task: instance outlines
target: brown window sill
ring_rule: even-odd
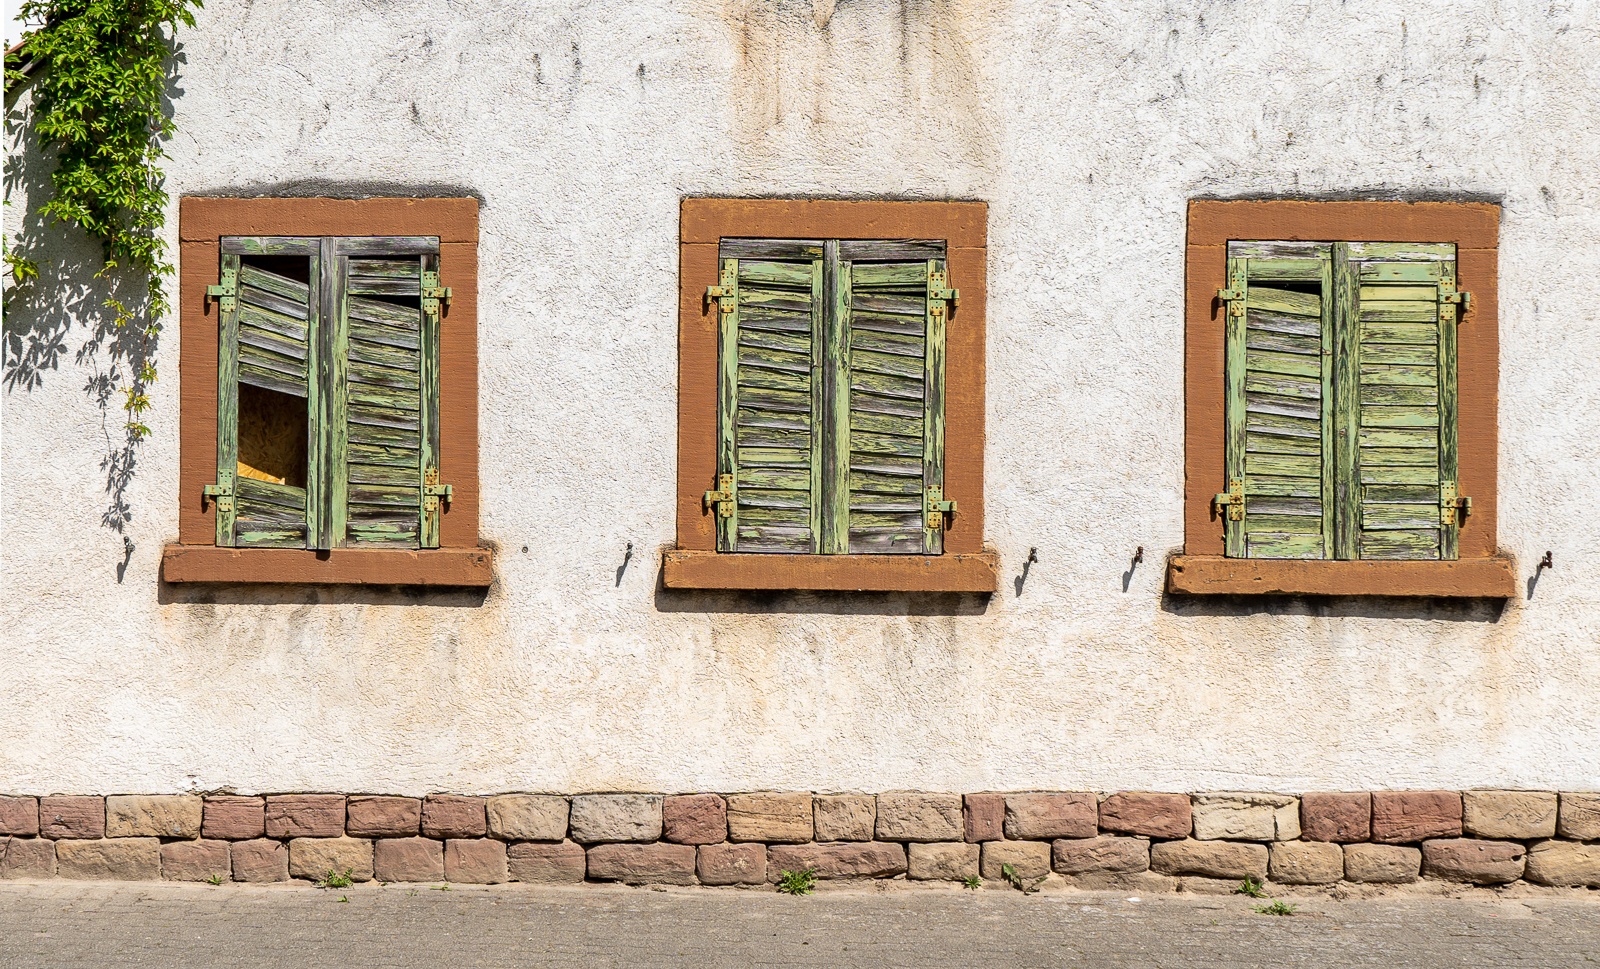
[[[991,552],[966,554],[950,553],[941,556],[883,555],[806,555],[721,553],[705,551],[669,550],[664,555],[664,582],[669,589],[952,592],[994,593],[998,583],[998,554]]]
[[[493,553],[487,548],[447,548],[422,550],[347,548],[322,553],[300,549],[244,549],[172,544],[163,549],[162,576],[168,583],[222,583],[408,585],[467,587],[488,587],[493,579]]]
[[[1510,557],[1500,556],[1444,562],[1390,561],[1319,561],[1240,559],[1222,557],[1177,555],[1170,560],[1167,575],[1167,592],[1180,594],[1285,595],[1348,595],[1481,598],[1509,598],[1516,595],[1517,580]]]

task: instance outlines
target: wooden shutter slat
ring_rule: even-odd
[[[240,286],[238,297],[242,304],[279,314],[294,320],[306,320],[309,309],[307,302],[282,296],[262,289]]]

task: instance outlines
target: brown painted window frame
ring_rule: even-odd
[[[162,578],[169,583],[308,583],[487,587],[493,580],[492,551],[479,543],[477,352],[477,285],[478,201],[473,198],[236,198],[184,197],[179,206],[180,416],[179,541],[163,549]],[[220,275],[220,240],[225,236],[381,236],[386,235],[439,237],[441,284],[452,289],[452,299],[443,312],[440,343],[441,482],[453,486],[453,496],[443,510],[438,549],[341,548],[326,550],[215,547],[214,505],[202,499],[202,488],[216,480],[218,371],[217,310],[205,291]]]
[[[1185,292],[1185,457],[1184,552],[1169,559],[1167,591],[1185,594],[1358,595],[1501,598],[1515,596],[1516,580],[1511,560],[1497,549],[1498,279],[1499,205],[1483,203],[1349,201],[1345,202],[1195,200],[1188,208]],[[1459,323],[1457,345],[1459,484],[1474,504],[1461,529],[1458,560],[1437,562],[1244,559],[1224,557],[1223,523],[1212,507],[1212,496],[1224,490],[1225,310],[1215,293],[1225,283],[1227,243],[1234,240],[1454,243],[1457,248],[1458,285],[1473,296]]]
[[[983,548],[983,489],[987,204],[979,202],[796,200],[699,198],[682,200],[680,216],[679,398],[676,548],[664,553],[663,580],[668,588],[689,589],[994,592],[998,579],[998,555]],[[718,283],[718,251],[722,238],[945,239],[951,284],[962,294],[946,334],[945,496],[958,502],[959,511],[947,528],[943,555],[834,555],[718,553],[713,513],[702,505],[704,493],[716,486],[718,320],[703,298],[706,288]]]

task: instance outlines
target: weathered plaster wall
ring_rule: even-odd
[[[17,308],[5,321],[0,791],[97,792],[205,789],[377,791],[1102,788],[1600,787],[1600,377],[1596,377],[1600,243],[1600,18],[1593,3],[1138,2],[1117,4],[919,0],[477,3],[214,4],[186,31],[167,190],[180,194],[473,194],[483,199],[480,298],[484,537],[499,546],[499,582],[486,597],[358,590],[160,587],[159,548],[176,537],[176,338],[163,338],[151,436],[129,470],[125,531],[105,527],[107,456],[120,419],[95,399],[111,350],[73,310],[97,303],[93,246],[30,215],[48,175],[24,131],[8,120],[6,232],[35,240],[47,269],[63,266],[73,295]],[[1526,577],[1547,548],[1557,564],[1505,607],[1402,601],[1179,602],[1161,596],[1161,555],[1181,545],[1182,279],[1185,201],[1197,196],[1486,198],[1503,202],[1500,540]],[[659,552],[672,537],[677,210],[686,194],[982,199],[989,202],[988,540],[1004,555],[1005,584],[993,597],[677,594],[658,589]]]

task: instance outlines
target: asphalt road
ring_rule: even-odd
[[[1544,898],[1462,899],[1395,897],[1362,900],[1298,899],[1293,916],[1257,915],[1249,898],[1182,895],[1137,897],[1122,893],[1020,893],[993,890],[837,889],[798,899],[766,892],[669,889],[375,886],[326,891],[312,888],[48,882],[0,884],[0,966],[4,969],[298,967],[564,967],[939,967],[943,969],[1316,967],[1600,969],[1600,892]]]

